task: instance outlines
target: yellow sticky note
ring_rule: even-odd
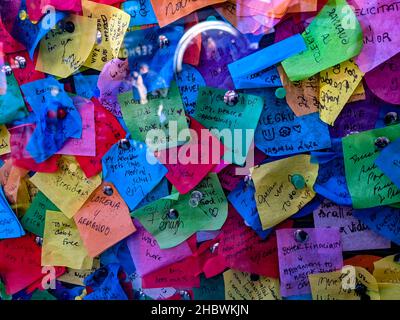
[[[88,179],[79,166],[74,157],[70,156],[63,156],[58,161],[59,170],[54,173],[37,173],[29,180],[33,183],[51,200],[68,218],[72,218],[75,214],[89,197],[92,192],[101,184],[101,177],[98,175]]]
[[[259,166],[250,169],[252,178],[256,189],[255,196],[256,203],[263,229],[270,228],[278,224],[297,212],[315,197],[315,193],[313,188],[318,172],[319,164],[310,163],[310,155],[299,155],[272,162]],[[301,188],[296,189],[295,184],[299,187],[303,178],[304,184]]]
[[[3,155],[11,152],[10,143],[10,134],[5,125],[1,125],[0,128],[0,155]]]
[[[400,283],[400,263],[395,262],[394,259],[395,255],[391,255],[374,262],[374,270],[373,274],[377,281],[381,283]]]
[[[361,81],[363,74],[353,60],[346,61],[320,72],[320,116],[321,120],[330,125],[333,125],[337,117]]]
[[[366,293],[370,298],[372,300],[380,300],[379,288],[376,279],[365,269],[360,267],[344,266],[341,271],[329,272],[330,273],[309,274],[308,276],[312,293],[313,300],[360,300],[360,296],[356,293],[355,289],[357,284],[363,284],[367,288]]]
[[[400,294],[400,284],[390,283],[378,283],[379,291],[381,300],[399,300]]]
[[[223,273],[225,288],[225,300],[281,300],[279,280],[277,279],[261,276],[256,279],[251,280],[251,274],[230,269]]]
[[[42,266],[63,266],[75,269],[90,269],[93,264],[93,259],[89,257],[87,251],[84,246],[75,223],[73,219],[68,218],[60,212],[54,211],[46,211],[45,223],[43,240],[41,262]]]
[[[61,78],[65,78],[69,76],[79,69],[87,59],[91,51],[96,40],[97,30],[97,20],[72,14],[66,18],[54,29],[50,30],[48,34],[41,40],[38,58],[36,66],[36,70],[57,76]]]
[[[84,64],[86,66],[101,71],[106,63],[114,58],[117,58],[126,32],[130,21],[130,15],[123,11],[112,6],[97,3],[90,1],[83,1],[83,15],[97,20],[97,27],[101,34],[101,38],[94,46],[88,58]]]
[[[68,283],[76,285],[84,286],[83,280],[99,268],[100,268],[100,259],[96,257],[93,261],[93,265],[91,269],[83,270],[85,269],[77,269],[67,268],[65,273],[56,279],[62,282]]]

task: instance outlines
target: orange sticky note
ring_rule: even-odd
[[[74,217],[75,222],[79,231],[81,237],[90,257],[95,257],[113,245],[136,231],[132,221],[128,207],[113,184],[103,182],[91,195],[86,202]]]
[[[156,16],[160,27],[163,27],[193,12],[204,7],[219,3],[225,2],[225,0],[199,0],[195,1],[171,0],[151,0],[151,3]]]

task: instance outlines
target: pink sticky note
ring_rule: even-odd
[[[95,126],[94,115],[94,104],[89,100],[75,95],[72,99],[75,106],[79,112],[81,116],[82,120],[82,135],[80,139],[71,138],[64,144],[63,148],[58,151],[57,154],[71,155],[86,156],[96,156]]]
[[[297,229],[282,229],[276,230],[279,262],[279,268],[281,284],[281,295],[285,297],[295,295],[302,295],[311,293],[308,274],[323,273],[339,270],[343,267],[341,236],[338,229],[334,228],[305,228],[301,230],[307,233],[308,237],[304,242],[300,242],[296,241],[295,236]]]
[[[160,248],[155,238],[148,232],[145,229],[136,219],[134,222],[137,231],[128,238],[127,243],[133,261],[136,268],[136,272],[141,276],[143,276],[161,268],[179,261],[193,254],[192,253],[187,241],[186,241],[175,247],[168,249],[160,249]]]
[[[385,62],[380,65],[365,75],[365,79],[370,90],[377,96],[383,100],[389,103],[396,104],[400,104],[400,53]]]
[[[400,52],[400,29],[393,26],[398,23],[399,14],[397,10],[392,10],[389,8],[395,4],[392,0],[348,0],[349,4],[353,6],[357,18],[361,25],[364,38],[364,44],[360,54],[354,59],[362,72],[366,73],[390,58]]]
[[[192,130],[192,140],[186,144],[182,146],[160,151],[156,156],[161,163],[165,165],[168,170],[166,177],[175,187],[181,194],[187,193],[199,184],[208,173],[214,168],[216,164],[219,164],[224,153],[224,147],[217,138],[212,135],[209,130],[205,128],[198,122],[191,117],[190,129]],[[194,150],[192,155],[190,150]],[[183,157],[182,154],[189,155]]]

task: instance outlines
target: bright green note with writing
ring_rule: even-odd
[[[319,72],[349,59],[359,54],[363,44],[363,36],[361,27],[353,11],[345,0],[329,0],[320,12],[302,34],[307,46],[307,50],[299,54],[293,56],[283,61],[282,65],[286,73],[291,81],[298,81],[309,77]]]
[[[134,100],[132,92],[127,92],[118,96],[124,120],[131,134],[133,140],[146,142],[149,147],[154,150],[162,150],[180,145],[187,141],[178,141],[178,135],[181,130],[188,129],[188,126],[181,97],[177,85],[172,83],[167,95],[164,97],[160,95],[155,97],[149,95],[147,103],[141,104],[139,100]],[[155,134],[147,135],[151,130]]]
[[[173,190],[170,196],[155,201],[133,212],[132,216],[138,219],[145,229],[155,237],[161,249],[171,248],[178,245],[198,231],[203,230],[219,230],[224,223],[227,217],[228,206],[226,198],[217,175],[211,172],[195,189],[201,193],[201,198],[198,202],[191,200],[191,193],[181,195]]]
[[[380,169],[374,163],[379,154],[379,150],[375,145],[375,140],[379,137],[387,137],[391,142],[400,137],[400,125],[394,125],[388,127],[367,131],[357,134],[352,134],[342,139],[346,179],[353,203],[353,208],[367,208],[391,204],[395,203],[400,201],[400,191]]]
[[[193,117],[212,132],[215,136],[219,137],[227,149],[223,159],[228,162],[243,165],[245,162],[248,151],[254,136],[254,131],[257,126],[263,107],[263,99],[258,96],[239,93],[237,103],[231,102],[225,104],[224,97],[226,90],[217,89],[209,87],[201,87],[198,94],[197,105]]]

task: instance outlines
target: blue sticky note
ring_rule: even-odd
[[[28,52],[31,59],[33,60],[34,52],[41,39],[49,32],[53,29],[56,24],[67,16],[67,13],[55,11],[55,15],[51,12],[46,13],[37,24],[33,24],[28,18],[23,20],[16,16],[10,33],[13,37],[16,40],[25,46]],[[23,10],[27,13],[26,0],[22,0],[20,8],[18,12]]]
[[[183,64],[181,72],[176,74],[176,82],[178,86],[181,96],[184,108],[187,115],[193,115],[196,105],[199,88],[206,85],[204,79],[200,73],[196,68],[191,65]]]
[[[154,189],[161,180],[166,174],[168,170],[156,159],[151,151],[148,151],[147,146],[143,143],[137,142],[133,140],[125,140],[128,142],[124,145],[118,143],[114,145],[110,149],[103,157],[102,161],[103,173],[103,177],[105,181],[113,183],[124,200],[127,204],[130,210],[134,210],[150,191]]]
[[[84,284],[92,288],[94,291],[83,298],[85,300],[129,300],[120,284],[118,276],[118,272],[120,271],[120,265],[116,264],[110,264],[99,269],[98,269],[84,280]]]
[[[136,210],[150,203],[167,196],[170,194],[168,180],[164,177],[159,184],[145,196],[135,209]]]
[[[8,203],[3,190],[0,186],[0,239],[18,238],[24,236],[25,234],[24,230],[21,225],[18,219],[15,215]]]
[[[150,0],[130,0],[132,1],[127,1],[122,4],[122,10],[129,14],[131,16],[130,23],[129,27],[151,24],[155,24],[158,22],[156,17],[152,6]]]
[[[377,158],[376,157],[375,163],[382,172],[400,189],[400,139],[396,139],[396,140],[392,142],[382,150]]]
[[[133,274],[136,270],[136,269],[133,263],[132,258],[127,245],[125,239],[124,239],[111,247],[105,251],[100,255],[100,261],[102,265],[107,265],[113,263],[120,264],[124,271],[129,275]]]
[[[96,97],[96,92],[98,91],[97,84],[99,75],[83,75],[79,73],[73,76],[76,93],[79,96],[86,97],[84,98],[91,99],[92,97]]]
[[[318,113],[314,113],[298,117],[293,112],[287,104],[285,99],[279,99],[275,97],[275,89],[267,88],[263,90],[257,90],[256,94],[264,97],[264,105],[255,134],[255,144],[258,149],[271,156],[278,156],[295,154],[328,148],[331,146],[331,142],[328,125],[321,121]]]
[[[267,236],[272,232],[273,228],[263,230],[256,204],[254,196],[255,196],[255,188],[252,182],[246,182],[242,180],[236,187],[228,196],[228,200],[242,217],[247,225],[251,227],[262,239],[266,239]]]
[[[359,210],[353,210],[353,216],[358,219],[366,225],[372,230],[383,237],[390,240],[400,246],[400,209],[386,206],[377,207]]]
[[[248,75],[242,78],[232,78],[236,89],[262,88],[263,87],[278,87],[282,86],[278,70],[274,65],[265,69],[259,71],[253,74]]]
[[[82,120],[80,115],[74,105],[72,100],[64,90],[63,85],[52,77],[42,79],[22,85],[21,88],[36,117],[36,127],[27,145],[26,149],[35,161],[40,163],[46,160],[63,147],[66,141],[70,138],[81,138],[82,132]],[[64,117],[57,116],[60,110],[64,111]]]
[[[153,27],[142,30],[131,31],[125,34],[124,43],[127,50],[129,66],[135,80],[139,75],[143,78],[143,83],[149,93],[159,89],[168,88],[174,75],[173,64],[173,60],[178,43],[183,34],[183,27],[173,25],[162,28]]]
[[[300,34],[292,36],[258,51],[241,59],[229,64],[228,66],[232,79],[239,78],[243,78],[247,76],[258,72],[274,65],[294,55],[306,50],[307,48],[303,38]]]
[[[312,152],[312,161],[315,161],[319,163],[319,172],[315,183],[313,187],[315,192],[339,205],[348,206],[352,205],[351,197],[346,182],[342,146],[341,139],[332,139],[332,148],[327,152]]]

